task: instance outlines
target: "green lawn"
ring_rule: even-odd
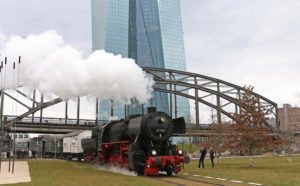
[[[248,168],[248,158],[224,158],[220,163],[216,164],[215,168],[211,168],[211,165],[208,159],[206,159],[206,165],[205,169],[198,169],[197,167],[198,161],[194,160],[189,164],[185,166],[185,170],[178,175],[181,176],[213,182],[220,183],[226,185],[247,185],[248,182],[260,183],[264,185],[268,185],[277,186],[281,185],[296,186],[300,186],[300,156],[293,156],[293,163],[288,163],[286,157],[266,157],[254,158],[254,168]],[[167,185],[166,183],[158,182],[152,179],[134,176],[127,176],[104,171],[97,170],[89,165],[83,163],[71,162],[57,160],[31,160],[29,162],[30,172],[32,180],[30,183],[16,184],[15,185],[25,186],[29,185],[44,186],[50,186],[69,185],[76,186],[89,185],[93,186],[98,185],[129,185],[127,186],[141,185],[145,186],[149,185]],[[239,180],[244,183],[234,184],[227,180]],[[224,178],[228,181],[219,181],[214,178]],[[200,177],[193,177],[192,174],[200,174]],[[214,177],[211,179],[205,178],[204,176],[209,176]],[[189,176],[184,175],[183,173],[189,173]]]
[[[194,160],[188,165],[186,165],[184,172],[192,174],[200,174],[202,177],[198,179],[203,179],[203,176],[211,176],[215,178],[225,178],[229,180],[239,180],[244,181],[244,183],[252,182],[259,183],[265,185],[280,186],[278,185],[299,186],[300,184],[300,155],[296,156],[293,156],[293,161],[290,163],[288,162],[286,157],[264,157],[254,158],[254,167],[250,168],[248,166],[248,158],[223,158],[220,163],[216,164],[215,168],[212,168],[209,158],[206,159],[205,164],[205,169],[197,169],[198,161]],[[231,185],[229,181],[227,184]],[[222,183],[226,184],[226,182]]]
[[[56,186],[95,186],[99,185],[104,186],[127,186],[141,186],[139,185],[148,186],[157,185],[162,183],[154,180],[136,176],[129,176],[118,174],[113,173],[105,171],[101,171],[91,167],[91,166],[83,163],[62,161],[48,160],[33,160],[29,162],[30,173],[32,181],[29,183],[15,184],[13,185],[20,186]]]

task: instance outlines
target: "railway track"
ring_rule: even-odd
[[[159,176],[157,177],[150,178],[148,179],[152,179],[160,181],[165,183],[172,184],[178,186],[213,186],[224,186],[226,185],[214,183],[206,181],[198,180],[189,178],[185,178],[176,176],[169,177],[165,176]]]

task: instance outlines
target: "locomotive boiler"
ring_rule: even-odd
[[[188,158],[184,156],[182,151],[177,146],[172,144],[170,137],[175,134],[180,134],[185,133],[186,130],[184,118],[172,119],[168,114],[161,112],[156,112],[152,107],[152,112],[150,112],[146,115],[132,115],[123,120],[108,123],[93,129],[91,139],[82,139],[82,145],[84,152],[84,157],[85,161],[91,162],[95,161],[104,164],[116,165],[127,168],[136,172],[140,175],[158,175],[160,171],[164,171],[170,176],[174,173],[180,172],[184,163],[188,163]]]

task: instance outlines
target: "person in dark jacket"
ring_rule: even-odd
[[[205,146],[202,150],[200,148],[200,157],[198,165],[198,168],[200,168],[201,164],[203,169],[204,167],[204,161],[207,151]]]
[[[214,163],[215,153],[212,146],[211,148],[210,146],[210,156],[212,167],[214,167]]]

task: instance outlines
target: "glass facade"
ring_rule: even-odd
[[[129,9],[128,0],[107,0],[107,15],[105,35],[105,40],[104,49],[108,52],[115,54],[120,54],[124,57],[128,57],[128,25]],[[99,118],[105,120],[110,119],[110,115],[116,116],[119,118],[124,116],[124,106],[119,103],[115,103],[110,100],[100,99],[100,110],[99,108],[100,113]],[[111,107],[113,104],[113,114],[111,114]]]
[[[145,67],[150,67],[165,68],[163,47],[162,44],[162,38],[160,26],[159,12],[158,5],[156,1],[135,0],[131,0],[130,3],[129,38],[129,57],[135,59],[136,63],[140,66]],[[169,107],[168,96],[164,93],[154,92],[153,98],[151,100],[146,106],[155,106],[160,111],[169,112]],[[131,109],[131,113],[140,113],[141,109],[135,105],[135,109]]]
[[[100,0],[92,0],[93,49],[104,49],[115,54],[120,54],[125,57],[129,57],[135,59],[137,64],[143,67],[148,67],[167,68],[181,70],[186,70],[182,27],[181,23],[180,6],[179,0]],[[159,111],[169,112],[169,100],[168,95],[164,93],[154,92],[154,96],[146,106],[156,106]],[[100,109],[100,119],[105,119],[111,115],[111,100],[101,100]],[[189,115],[189,107],[188,100],[183,98],[178,97],[178,116],[185,116]],[[114,104],[114,115],[120,118],[124,117],[124,106]],[[132,113],[141,113],[141,107],[136,105],[128,109]]]
[[[183,34],[182,25],[180,4],[180,0],[158,0],[158,5],[160,21],[161,34],[162,38],[162,42],[164,57],[165,68],[177,70],[186,71],[185,53],[184,46]],[[186,120],[190,120],[190,107],[188,99],[177,95],[177,109],[178,111],[177,116],[184,116]],[[177,86],[175,90],[180,90],[184,88]],[[188,93],[184,89],[183,92]]]
[[[129,11],[129,7],[128,0],[92,0],[92,24],[93,46],[93,50],[102,49],[108,52],[115,54],[120,54],[124,57],[128,57],[128,27]],[[107,99],[100,99],[99,110],[99,120],[111,120],[112,115],[120,118],[124,117],[124,105],[120,104]]]
[[[124,57],[128,57],[128,27],[129,9],[128,0],[112,0],[114,1],[108,0],[107,7],[107,18],[106,22],[105,39],[104,49],[108,52],[116,54],[120,54]]]

